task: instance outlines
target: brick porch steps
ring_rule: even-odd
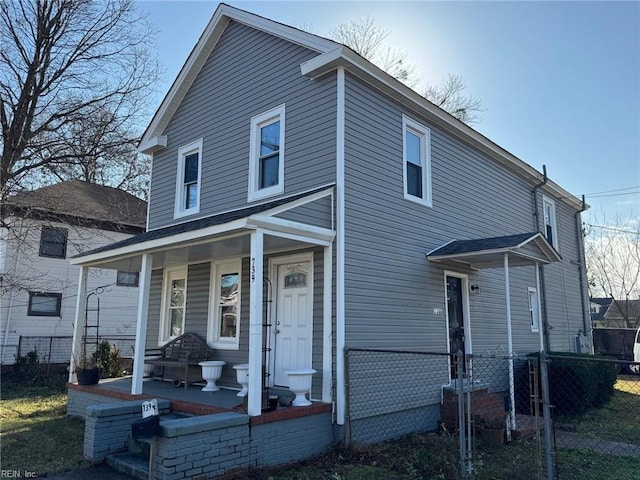
[[[148,460],[136,454],[129,452],[123,452],[107,455],[105,461],[108,466],[119,472],[129,476],[133,479],[147,480],[149,472]]]
[[[504,418],[505,414],[503,398],[501,394],[495,393],[490,393],[487,388],[482,388],[471,391],[471,415],[476,421],[497,419]],[[458,396],[456,391],[451,389],[445,388],[443,394],[443,401],[440,407],[440,413],[441,421],[449,428],[457,429],[458,423]]]

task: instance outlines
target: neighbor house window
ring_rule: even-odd
[[[208,332],[208,340],[214,347],[224,349],[238,349],[239,341],[240,315],[241,260],[229,260],[214,263],[212,269],[210,298],[212,303],[209,310],[211,315]]]
[[[528,290],[528,303],[531,332],[538,332],[539,330],[540,322],[539,307],[537,291],[535,288],[529,287]]]
[[[558,238],[557,223],[555,202],[547,197],[543,197],[544,230],[545,236],[551,245],[558,251]]]
[[[62,228],[43,226],[41,232],[39,255],[44,257],[61,258],[65,258],[66,254],[68,231]]]
[[[139,272],[118,271],[117,274],[116,286],[134,287],[138,287],[139,276]]]
[[[166,268],[164,275],[162,309],[160,335],[159,342],[163,343],[184,333],[185,331],[185,321],[187,282],[187,267]]]
[[[199,212],[201,184],[202,156],[203,141],[201,139],[197,141],[182,147],[178,151],[178,165],[176,187],[175,217],[190,215]]]
[[[432,206],[431,183],[430,140],[430,129],[403,115],[403,161],[404,183],[404,198],[413,201],[429,206]]]
[[[285,106],[283,105],[251,118],[249,179],[248,200],[251,201],[283,193],[284,189],[284,146],[285,124]]]
[[[61,306],[62,294],[58,293],[30,292],[29,293],[28,316],[52,316],[59,317],[61,313]]]

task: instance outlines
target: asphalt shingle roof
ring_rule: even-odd
[[[518,246],[523,242],[538,234],[540,232],[530,232],[527,233],[505,236],[468,240],[455,240],[429,253],[430,256],[434,256],[453,255],[508,248]]]

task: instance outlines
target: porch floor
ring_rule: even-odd
[[[75,384],[68,384],[68,388],[125,401],[156,398],[170,400],[172,411],[195,415],[206,415],[231,411],[246,413],[246,398],[237,397],[238,390],[227,389],[223,388],[216,392],[203,392],[198,384],[190,385],[186,390],[184,387],[174,388],[170,382],[153,380],[145,380],[143,386],[143,393],[139,395],[131,395],[132,377],[128,376],[114,379],[101,379],[98,385],[83,386]],[[332,404],[314,401],[310,407],[283,407],[279,405],[275,411],[263,412],[259,417],[252,417],[251,424],[259,424],[316,414],[331,411]],[[287,390],[272,389],[270,393],[294,395]]]

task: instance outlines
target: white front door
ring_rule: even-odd
[[[273,274],[275,278],[274,287],[276,294],[272,314],[272,371],[273,385],[280,386],[288,386],[289,382],[286,370],[293,369],[311,368],[312,364],[313,294],[312,290],[313,278],[311,255],[283,258],[272,262]]]

